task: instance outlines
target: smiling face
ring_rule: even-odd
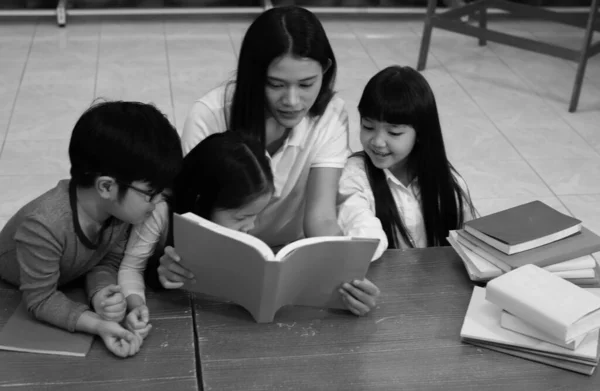
[[[399,167],[404,167],[415,144],[416,138],[416,133],[413,127],[408,125],[396,125],[374,120],[367,118],[362,118],[361,123],[360,140],[364,150],[370,158],[375,167],[382,169],[389,169],[393,171]]]
[[[306,116],[318,97],[321,88],[323,76],[323,69],[317,61],[307,58],[298,58],[287,54],[274,60],[270,65],[267,71],[267,79],[265,90],[267,107],[269,112],[282,127],[293,128]]]
[[[271,199],[273,193],[269,192],[264,194],[263,194],[239,209],[218,209],[213,212],[210,218],[211,221],[227,228],[247,233],[254,228],[254,223],[258,214],[263,211]]]

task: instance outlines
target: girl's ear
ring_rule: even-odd
[[[331,59],[327,59],[327,63],[326,64],[323,68],[323,74],[327,73],[327,71],[331,68],[332,62],[332,60]]]
[[[111,177],[107,176],[101,176],[96,178],[95,183],[95,188],[101,198],[109,200],[112,199],[116,199],[118,191],[118,185],[115,179]]]

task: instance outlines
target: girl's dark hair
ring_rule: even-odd
[[[147,182],[152,189],[159,191],[172,186],[173,181],[180,169],[183,157],[180,139],[177,132],[163,113],[152,105],[138,102],[114,101],[105,101],[93,105],[82,114],[72,132],[69,147],[71,181],[79,187],[92,187],[97,176],[111,176],[121,183],[129,184],[135,181]],[[123,193],[127,191],[127,187],[122,187],[119,192]]]
[[[210,219],[212,213],[216,210],[224,210],[240,208],[264,194],[274,192],[273,176],[269,162],[264,150],[257,142],[238,132],[226,131],[227,132],[213,134],[204,139],[185,156],[182,170],[176,179],[173,191],[174,195],[174,212],[180,214],[191,212],[203,218]]]
[[[323,113],[334,94],[334,87],[337,69],[337,64],[332,48],[322,25],[315,15],[306,9],[295,6],[284,6],[270,9],[258,16],[247,30],[240,51],[235,84],[234,89],[228,126],[232,130],[241,130],[249,133],[265,147],[265,131],[266,109],[265,88],[267,80],[267,69],[274,60],[287,54],[300,58],[309,58],[318,62],[324,71],[322,85],[315,103],[309,111],[309,115],[318,116]]]
[[[446,238],[451,230],[460,229],[464,222],[464,205],[466,201],[473,215],[475,211],[469,197],[460,186],[456,179],[457,172],[447,158],[434,94],[425,78],[421,74],[410,67],[391,66],[374,75],[366,85],[358,106],[360,117],[397,125],[410,125],[415,129],[416,141],[408,158],[407,167],[417,182],[420,190],[421,208],[425,225],[427,246],[435,246],[448,245]],[[395,203],[384,172],[374,166],[366,154],[362,152],[369,181],[374,194],[377,216],[381,222],[391,248],[399,248],[398,235],[410,246],[414,245]]]

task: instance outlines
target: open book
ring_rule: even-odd
[[[300,305],[331,308],[345,308],[338,290],[342,283],[364,278],[379,241],[375,239],[344,237],[322,237],[302,239],[286,245],[275,254],[268,245],[256,237],[226,228],[190,213],[182,215],[174,214],[174,239],[176,251],[181,258],[181,264],[195,274],[195,283],[185,283],[184,289],[230,300],[245,308],[257,322],[271,322],[279,309],[286,305]]]

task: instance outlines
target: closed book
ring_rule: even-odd
[[[509,346],[490,344],[483,342],[464,339],[464,342],[494,351],[521,358],[562,369],[568,370],[573,372],[590,376],[594,373],[597,365],[587,363],[575,362],[555,357],[545,355],[541,355],[536,353]]]
[[[577,348],[583,340],[587,334],[584,334],[567,343],[543,332],[519,318],[505,311],[502,311],[500,322],[500,325],[504,328],[525,335],[551,343],[569,349],[573,350]],[[593,333],[598,334],[598,330],[590,332]]]
[[[492,303],[523,320],[546,334],[566,343],[570,342],[580,336],[600,328],[600,297],[553,274],[534,265],[526,265],[489,281],[486,288],[486,299]]]
[[[582,228],[580,220],[564,214],[540,201],[534,201],[472,220],[465,223],[465,230],[469,233],[493,247],[509,255],[514,254],[548,244],[579,232]]]
[[[447,239],[449,243],[457,253],[463,262],[471,280],[476,281],[483,282],[502,275],[504,271],[466,247],[457,242],[457,231],[450,231]],[[595,259],[590,255],[581,257],[544,267],[547,270],[560,277],[578,284],[587,285],[598,283],[597,266]]]
[[[458,235],[457,240],[460,244],[468,248],[506,272],[524,265],[532,264],[543,267],[591,254],[600,250],[600,237],[588,229],[584,227],[579,233],[549,244],[534,249],[511,255],[507,255],[475,237],[463,230],[457,230]]]
[[[572,350],[535,338],[530,337],[504,328],[500,325],[502,309],[486,299],[486,289],[475,285],[460,334],[461,339],[466,342],[475,341],[499,346],[511,349],[518,349],[532,353],[574,362],[586,363],[590,365],[597,365],[599,357],[598,341],[598,335],[594,333],[588,334],[576,349]]]
[[[0,350],[68,356],[85,357],[91,348],[94,339],[93,335],[84,333],[67,331],[36,319],[28,312],[25,304],[22,300],[0,333]],[[84,290],[76,289],[64,293],[72,300],[82,303],[86,303],[86,296]]]
[[[285,305],[298,305],[342,309],[346,307],[339,292],[342,283],[364,278],[378,244],[378,239],[344,237],[340,236],[307,238],[293,242],[283,247],[275,255],[268,245],[256,237],[226,228],[190,213],[182,215],[174,214],[174,240],[181,264],[193,273],[195,282],[185,282],[184,289],[213,296],[235,302],[247,310],[257,322],[272,322],[277,311]]]

